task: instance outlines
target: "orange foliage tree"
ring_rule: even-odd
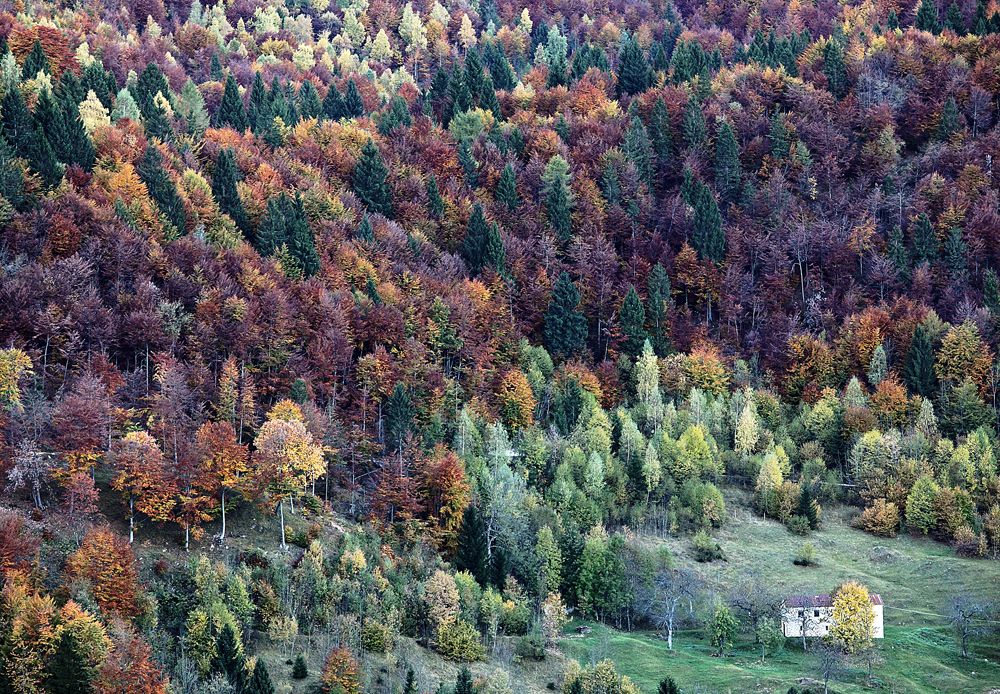
[[[161,521],[167,520],[174,502],[174,493],[173,486],[165,473],[163,455],[152,436],[143,431],[129,433],[121,440],[116,442],[114,460],[117,473],[112,484],[113,489],[120,492],[126,500],[129,510],[129,542],[133,543],[136,511],[147,514],[152,520]]]
[[[167,694],[166,681],[161,670],[153,660],[150,646],[127,624],[117,619],[111,626],[112,651],[98,669],[92,686],[95,694]]]
[[[518,429],[530,426],[534,418],[534,412],[537,405],[533,392],[523,372],[518,369],[512,369],[503,377],[498,394],[500,405],[500,412],[506,426],[511,429]]]
[[[330,651],[323,666],[320,678],[323,692],[330,694],[358,694],[360,687],[359,673],[360,669],[358,663],[349,650],[343,647],[337,647]]]
[[[429,457],[420,460],[418,466],[418,476],[421,494],[429,521],[436,528],[439,546],[450,554],[457,550],[457,537],[465,509],[469,502],[469,485],[464,464],[460,458],[442,444],[438,444]]]
[[[135,558],[130,545],[107,528],[91,530],[84,538],[80,548],[67,560],[66,571],[70,578],[89,580],[92,596],[104,611],[124,617],[133,617],[140,614],[138,578],[135,566]]]
[[[246,475],[249,468],[248,459],[248,447],[237,441],[233,427],[228,421],[203,424],[197,432],[196,438],[201,460],[196,485],[213,497],[219,497],[222,521],[220,539],[224,539],[226,530],[225,508],[227,496],[245,489]]]

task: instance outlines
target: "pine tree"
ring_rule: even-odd
[[[684,137],[685,143],[688,148],[695,149],[703,146],[707,137],[707,127],[704,114],[697,100],[692,97],[688,100],[682,122],[682,130]]]
[[[318,92],[312,82],[308,80],[304,80],[298,94],[299,106],[299,113],[302,119],[318,118],[322,110],[322,104],[319,98]]]
[[[369,218],[366,213],[362,218],[362,220],[358,228],[355,233],[356,237],[366,243],[371,243],[375,241],[375,238],[372,226]]]
[[[137,169],[138,174],[145,184],[150,195],[160,210],[181,235],[186,232],[187,219],[182,202],[171,179],[162,166],[162,161],[159,150],[150,144],[147,148]]]
[[[991,268],[987,270],[984,282],[984,296],[983,305],[995,316],[1000,314],[1000,282],[995,271]]]
[[[803,482],[800,488],[800,495],[797,510],[797,514],[807,520],[811,529],[816,530],[819,524],[819,519],[816,502],[815,503],[809,483]]]
[[[496,201],[512,212],[517,209],[518,204],[517,189],[517,179],[514,175],[514,167],[508,163],[503,169],[503,173],[500,174],[500,181],[497,185],[497,189],[494,197]]]
[[[887,28],[892,31],[895,31],[899,29],[899,23],[897,14],[894,7],[889,12],[887,19]]]
[[[275,689],[263,659],[258,658],[255,664],[253,673],[246,687],[246,694],[275,694]]]
[[[222,100],[216,114],[216,127],[223,127],[228,126],[239,132],[245,131],[249,124],[247,114],[243,104],[235,78],[230,74],[226,80]]]
[[[829,40],[823,52],[824,62],[824,72],[827,78],[829,91],[838,100],[843,98],[847,92],[847,70],[841,45],[833,40]]]
[[[11,148],[16,156],[27,158],[32,150],[35,137],[35,128],[32,116],[23,100],[19,89],[9,89],[5,95],[0,106],[0,121],[2,121],[2,131],[3,137]]]
[[[958,124],[959,114],[956,103],[953,97],[949,97],[944,105],[936,133],[936,138],[940,141],[948,141],[951,137],[958,129]]]
[[[269,200],[259,222],[254,240],[254,246],[260,255],[265,256],[272,255],[277,249],[289,241],[287,231],[290,203],[286,193],[281,193],[280,195]]]
[[[212,670],[226,676],[237,692],[243,691],[247,680],[247,667],[244,653],[231,624],[226,623],[222,628],[216,640],[215,654],[212,664]]]
[[[458,551],[455,558],[455,568],[459,571],[466,571],[472,574],[478,583],[482,586],[487,584],[489,573],[485,526],[481,515],[476,505],[471,503],[466,507],[458,535]]]
[[[349,119],[363,116],[365,112],[364,103],[354,79],[350,79],[344,92],[343,109],[344,117]]]
[[[300,194],[296,192],[294,199],[289,207],[290,213],[286,229],[286,234],[289,251],[306,278],[313,276],[319,271],[320,265],[315,246],[315,237],[309,225]]]
[[[646,312],[634,286],[631,286],[621,306],[619,323],[623,339],[620,345],[623,353],[635,358],[641,353],[644,343],[649,337],[645,329]]]
[[[939,254],[939,245],[935,230],[927,214],[922,212],[916,222],[912,231],[913,243],[913,255],[915,264],[919,265],[925,262],[933,263],[937,261]]]
[[[647,284],[649,329],[649,337],[655,353],[658,357],[666,357],[671,350],[670,329],[668,307],[672,301],[670,281],[663,264],[657,263],[650,273]]]
[[[936,389],[937,381],[934,369],[934,352],[930,337],[921,325],[914,330],[904,368],[903,379],[910,391],[925,398],[932,396]]]
[[[502,113],[494,84],[490,75],[485,75],[480,102],[480,108],[491,113],[498,124],[502,119]]]
[[[619,59],[617,88],[618,96],[639,94],[645,91],[648,85],[647,79],[648,67],[642,49],[634,39],[629,39],[625,44]]]
[[[210,62],[210,76],[214,81],[222,81],[223,72],[221,62],[217,51],[213,50]]]
[[[295,660],[291,675],[293,679],[301,680],[308,677],[308,668],[304,656],[300,653]]]
[[[714,164],[715,181],[722,201],[727,204],[739,202],[742,185],[742,169],[736,140],[731,126],[728,121],[724,121],[720,127],[716,141]]]
[[[966,26],[959,7],[956,2],[952,2],[946,14],[944,26],[954,31],[957,36],[964,36],[967,32]]]
[[[413,402],[406,388],[402,383],[398,382],[395,386],[387,402],[385,410],[386,418],[385,428],[386,434],[386,448],[393,451],[401,450],[406,439],[406,435],[413,430],[413,421],[415,414]]]
[[[914,25],[918,30],[930,32],[937,35],[941,29],[938,19],[938,14],[933,0],[922,0],[921,4],[916,15]]]
[[[338,120],[345,117],[345,106],[343,98],[339,90],[335,84],[331,82],[323,102],[322,112],[324,117],[331,120]]]
[[[355,165],[352,178],[352,188],[359,199],[370,212],[382,214],[388,218],[392,218],[393,210],[390,185],[387,180],[388,171],[376,146],[370,138],[362,148],[361,156]]]
[[[693,230],[691,244],[701,258],[720,263],[724,260],[726,241],[719,209],[714,195],[708,186],[701,184],[694,208]]]
[[[463,170],[465,176],[466,182],[470,188],[474,189],[478,187],[478,164],[472,154],[470,140],[464,139],[459,143],[458,152],[458,157],[459,163]]]
[[[633,116],[628,129],[625,134],[624,143],[624,154],[635,166],[641,180],[651,186],[652,181],[652,150],[647,131],[638,116]]]
[[[552,293],[545,320],[545,346],[551,354],[561,354],[567,357],[575,356],[584,350],[587,336],[587,320],[578,308],[580,293],[569,274],[564,271],[560,276]]]
[[[473,694],[473,679],[470,671],[468,667],[463,665],[457,676],[456,685],[454,690],[455,694]]]
[[[232,151],[228,149],[223,149],[218,156],[215,169],[212,178],[212,190],[214,198],[219,205],[221,211],[230,216],[237,227],[244,235],[248,235],[249,227],[244,207],[237,190],[237,171]]]
[[[470,270],[472,276],[477,276],[484,266],[487,236],[490,230],[481,205],[477,202],[470,217],[462,247],[462,254]]]
[[[434,218],[440,218],[444,212],[444,202],[441,196],[435,175],[431,174],[430,178],[427,185],[428,205],[431,213]]]
[[[483,264],[484,267],[489,266],[493,268],[497,274],[505,278],[507,274],[506,259],[506,254],[502,238],[498,224],[495,221],[490,227],[486,237],[484,245]]]
[[[419,694],[416,683],[414,670],[412,666],[407,666],[407,672],[404,686],[402,690],[402,694]]]
[[[35,39],[32,50],[25,59],[22,68],[22,74],[25,79],[34,79],[40,71],[51,75],[51,68],[47,57],[39,40]]]
[[[968,247],[963,239],[961,230],[957,227],[952,227],[944,246],[944,260],[947,267],[952,278],[956,280],[964,278],[967,273],[968,262],[966,256]]]
[[[48,658],[47,670],[49,675],[45,681],[45,691],[49,694],[76,694],[90,691],[90,682],[93,672],[83,653],[81,653],[77,639],[70,629],[64,629],[55,643],[54,650]]]
[[[672,678],[669,676],[660,681],[658,689],[658,694],[680,694],[680,691]]]
[[[562,36],[557,27],[554,27],[547,36],[548,73],[548,87],[566,86],[566,76],[568,68],[567,57],[568,46],[566,38]]]

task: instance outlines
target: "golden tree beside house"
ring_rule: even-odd
[[[828,635],[833,622],[833,599],[831,595],[792,596],[786,599],[782,608],[782,633],[789,638],[801,638],[803,634],[807,637],[823,637]],[[883,602],[879,594],[869,594],[875,616],[872,626],[872,638],[884,638],[883,613]]]

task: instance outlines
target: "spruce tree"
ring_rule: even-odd
[[[736,140],[731,125],[725,120],[719,128],[715,149],[714,168],[716,185],[719,191],[721,200],[726,204],[739,202],[742,186],[742,169]]]
[[[375,241],[373,229],[369,218],[367,214],[365,214],[354,235],[359,239],[367,243],[371,243]]]
[[[113,95],[118,89],[113,77],[106,72],[99,61],[95,61],[82,70],[81,89],[85,94],[91,90],[93,90],[104,107],[110,111],[113,106]]]
[[[304,656],[299,653],[294,663],[291,675],[293,679],[301,680],[308,677],[308,668]]]
[[[388,172],[377,147],[370,138],[362,148],[361,155],[353,169],[352,182],[352,188],[359,199],[370,212],[382,214],[388,218],[392,218],[393,210],[390,185],[387,180]]]
[[[649,331],[649,337],[655,353],[658,357],[666,357],[671,351],[669,316],[668,309],[672,301],[670,281],[663,264],[657,263],[650,273],[647,284]]]
[[[381,135],[386,136],[390,134],[392,130],[398,127],[408,127],[412,125],[412,118],[405,100],[401,96],[395,95],[392,100],[389,109],[381,116],[378,126],[378,130]]]
[[[413,420],[416,415],[412,399],[406,388],[401,382],[397,382],[387,402],[385,411],[386,419],[385,425],[386,439],[386,448],[391,451],[401,450],[406,439],[406,435],[413,430]]]
[[[498,224],[495,221],[490,227],[485,240],[483,258],[483,267],[489,266],[493,268],[497,274],[505,278],[507,274],[506,259],[506,254],[502,238]]]
[[[70,629],[64,629],[56,641],[55,646],[51,654],[47,659],[47,672],[48,676],[45,681],[45,691],[49,694],[77,694],[90,691],[90,682],[92,674],[92,669],[80,649],[77,639]]]
[[[485,250],[487,237],[489,229],[482,206],[476,202],[468,223],[462,247],[462,254],[470,270],[472,276],[478,275],[485,263]]]
[[[984,294],[983,305],[996,317],[1000,312],[1000,282],[995,271],[991,268],[987,270],[984,282]]]
[[[568,68],[567,57],[568,46],[566,38],[562,36],[556,26],[549,33],[547,39],[548,71],[548,87],[565,86]]]
[[[516,85],[517,81],[513,70],[501,44],[497,41],[496,46],[495,60],[491,68],[490,73],[496,89],[503,91],[512,91]]]
[[[648,85],[647,77],[648,67],[642,49],[634,39],[630,38],[625,44],[619,59],[617,88],[618,96],[639,94],[645,91]]]
[[[34,79],[40,71],[51,75],[51,70],[49,62],[40,41],[36,39],[33,45],[32,50],[25,59],[22,68],[22,74],[25,79]]]
[[[623,353],[635,358],[641,353],[644,343],[649,337],[645,328],[646,317],[645,310],[634,286],[631,286],[621,306],[619,317],[620,328],[622,336],[621,349]]]
[[[788,130],[781,112],[776,110],[771,120],[771,125],[769,133],[769,138],[771,142],[771,154],[775,161],[780,162],[789,156],[789,149]]]
[[[246,689],[246,694],[275,694],[275,689],[263,659],[258,658],[255,664],[253,673],[249,680]]]
[[[910,262],[909,251],[906,246],[901,228],[896,224],[890,233],[887,252],[888,256],[897,272],[904,278],[909,275],[910,267]]]
[[[899,27],[899,23],[897,14],[895,8],[891,8],[887,18],[887,28],[892,31],[896,31]]]
[[[279,196],[270,198],[259,222],[254,240],[254,246],[260,255],[265,256],[271,255],[280,247],[288,242],[287,227],[287,222],[289,202],[286,194],[282,192]]]
[[[834,40],[829,40],[823,52],[824,62],[824,72],[827,78],[829,91],[838,100],[843,98],[847,92],[847,70],[843,52],[840,45]]]
[[[956,2],[952,2],[946,14],[944,26],[954,31],[957,36],[964,36],[967,32],[966,26],[959,7]]]
[[[680,691],[675,682],[672,678],[668,676],[661,680],[658,687],[658,694],[680,694]]]
[[[504,168],[496,190],[495,197],[496,201],[505,206],[508,210],[513,211],[517,209],[519,202],[518,198],[516,178],[513,167],[509,162]]]
[[[414,670],[412,666],[408,666],[404,686],[402,690],[402,694],[419,694],[416,682]]]
[[[478,105],[481,98],[484,84],[485,76],[481,59],[478,51],[475,47],[471,47],[468,52],[466,57],[463,77],[471,102],[472,106]]]
[[[240,133],[245,131],[249,125],[247,114],[243,104],[235,78],[230,74],[226,79],[223,96],[219,107],[216,113],[216,127],[223,127],[228,126]]]
[[[704,114],[700,105],[695,98],[690,97],[686,106],[682,122],[682,130],[686,146],[689,148],[694,149],[702,147],[707,139],[707,127]]]
[[[304,80],[298,95],[298,107],[300,116],[304,119],[313,118],[318,118],[322,110],[322,104],[319,98],[318,92],[312,82],[308,80]]]
[[[349,119],[363,116],[365,112],[364,103],[354,79],[350,79],[344,92],[343,109],[344,117]]]
[[[335,84],[331,82],[323,102],[323,116],[331,120],[338,120],[345,117],[345,107],[343,97]]]
[[[478,164],[472,154],[470,140],[464,139],[459,143],[458,154],[458,161],[464,172],[466,182],[470,188],[474,189],[478,187]]]
[[[29,141],[31,149],[27,154],[28,164],[41,178],[46,188],[54,188],[62,179],[64,168],[59,162],[54,148],[51,143],[51,139],[58,140],[66,136],[62,128],[62,118],[53,100],[44,89],[39,98],[32,115],[35,125],[35,133]]]
[[[24,178],[21,171],[13,162],[14,155],[5,139],[0,135],[0,194],[15,210],[22,211],[27,207],[28,198],[25,193]]]
[[[974,33],[981,37],[985,35],[989,32],[989,21],[986,15],[986,7],[982,0],[977,0],[976,9],[972,24],[972,29]]]
[[[648,185],[652,185],[652,149],[649,137],[646,129],[638,116],[633,116],[624,137],[624,154],[635,166],[640,179]]]
[[[921,4],[916,15],[914,25],[918,30],[927,31],[934,34],[938,34],[941,29],[938,19],[938,13],[933,0],[922,0]]]
[[[587,335],[587,320],[578,308],[580,293],[569,274],[564,271],[560,276],[552,293],[545,320],[545,346],[551,354],[560,354],[570,358],[584,351]]]
[[[157,94],[161,94],[165,98],[169,98],[170,92],[169,86],[163,73],[154,62],[148,62],[142,73],[138,77],[133,91],[133,95],[142,115],[147,118],[149,111],[153,108]]]
[[[809,527],[813,530],[817,530],[819,523],[819,518],[816,504],[814,500],[810,485],[804,481],[800,486],[800,495],[797,510],[797,514],[808,521]]]
[[[694,208],[693,230],[691,244],[702,259],[706,259],[719,264],[724,260],[726,241],[719,209],[714,195],[709,187],[701,183]]]
[[[958,129],[958,124],[959,114],[956,103],[953,97],[949,97],[946,101],[942,111],[941,117],[936,132],[936,140],[947,142]]]
[[[440,218],[444,212],[444,202],[441,196],[435,174],[431,174],[427,186],[428,204],[431,215],[435,218]]]
[[[242,692],[247,682],[247,667],[245,657],[235,632],[231,624],[226,623],[222,628],[216,640],[215,655],[212,662],[212,670],[226,676],[237,692]]]
[[[926,398],[932,396],[936,390],[937,380],[934,370],[934,351],[930,337],[921,325],[914,330],[907,356],[903,374],[904,381],[911,392]]]
[[[485,75],[480,102],[480,108],[491,113],[498,124],[502,119],[502,114],[494,83],[490,75]]]
[[[485,525],[476,505],[471,503],[465,509],[458,536],[458,549],[455,560],[455,568],[459,571],[468,571],[481,586],[486,586],[489,576],[489,566],[487,552]]]
[[[675,144],[672,132],[669,111],[662,96],[655,101],[650,120],[651,142],[659,176],[661,179],[675,170]]]
[[[70,105],[78,107],[80,103],[86,98],[87,94],[83,89],[81,82],[76,77],[72,70],[68,69],[63,71],[56,86],[55,95],[60,107],[64,110]]]
[[[168,174],[162,166],[162,160],[159,150],[150,144],[147,148],[137,169],[137,173],[146,185],[149,194],[159,209],[176,228],[179,234],[183,235],[186,231],[187,218],[184,210],[183,203],[173,183]]]
[[[944,246],[944,256],[945,264],[948,269],[951,276],[955,281],[964,278],[967,272],[968,262],[966,256],[968,248],[963,239],[961,230],[957,227],[952,227]]]
[[[223,73],[221,62],[217,51],[213,50],[210,62],[210,77],[214,80],[221,81]]]
[[[457,676],[456,685],[454,690],[455,694],[473,694],[473,679],[470,671],[468,667],[463,665]]]
[[[566,243],[572,238],[573,232],[571,213],[571,202],[569,184],[568,163],[559,155],[555,155],[550,160],[542,176],[544,184],[543,192],[546,211],[549,222],[561,243]]]
[[[288,247],[291,254],[295,259],[304,277],[308,278],[316,274],[321,269],[315,246],[315,237],[309,225],[300,194],[296,192],[294,199],[289,207],[290,213],[286,230]]]
[[[212,190],[214,198],[219,205],[221,211],[230,216],[237,227],[244,235],[248,235],[249,227],[244,207],[237,190],[237,170],[231,149],[223,149],[218,156],[215,169],[212,178]]]
[[[922,212],[912,229],[914,264],[919,265],[924,262],[933,263],[937,261],[939,254],[939,245],[935,230],[927,214]]]

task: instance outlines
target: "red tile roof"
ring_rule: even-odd
[[[828,607],[832,606],[832,600],[830,595],[826,594],[821,595],[805,596],[793,596],[786,598],[785,603],[788,607]],[[884,604],[879,594],[869,594],[872,605],[882,605]]]

